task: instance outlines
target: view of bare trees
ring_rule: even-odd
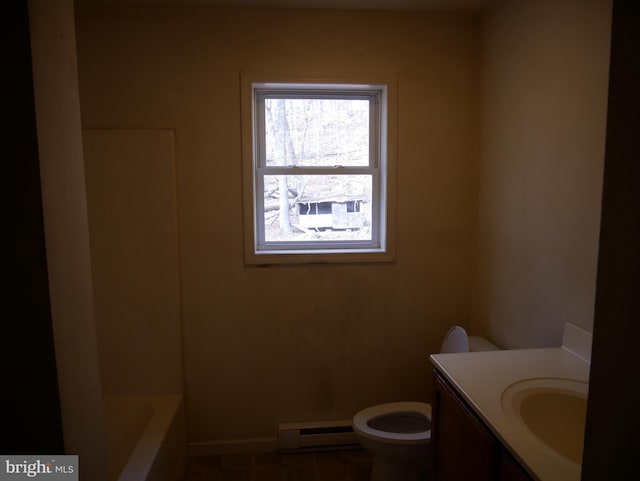
[[[288,166],[326,169],[307,175],[264,175],[264,206],[265,236],[267,241],[296,240],[323,240],[370,239],[372,175],[339,174],[339,167],[369,166],[369,99],[305,98],[266,98],[265,103],[265,149],[267,167]]]

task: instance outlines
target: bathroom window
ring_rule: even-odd
[[[250,264],[268,264],[298,262],[328,262],[393,261],[392,236],[393,176],[390,134],[390,83],[292,82],[257,82],[245,77],[243,83],[243,145],[245,236],[245,261]]]

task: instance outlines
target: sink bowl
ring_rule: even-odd
[[[563,457],[578,465],[582,464],[583,445],[586,415],[588,383],[569,379],[547,378],[536,378],[521,381],[513,384],[504,391],[501,399],[503,410],[509,419],[531,433],[541,442]]]

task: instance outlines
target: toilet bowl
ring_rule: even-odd
[[[353,417],[353,428],[362,446],[374,455],[371,481],[397,480],[416,481],[424,479],[430,463],[431,407],[428,403],[416,402],[396,402],[377,405],[362,410]]]
[[[431,437],[431,405],[421,402],[394,402],[368,407],[356,413],[353,419],[353,429],[363,447],[373,454],[373,463],[370,481],[423,481],[428,478],[428,472],[431,461],[430,441]],[[440,353],[466,352],[473,350],[497,350],[498,348],[483,338],[469,337],[464,329],[455,325],[446,334],[440,349]]]

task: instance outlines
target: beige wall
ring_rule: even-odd
[[[83,123],[86,128],[166,128],[175,130],[186,398],[191,442],[274,437],[278,421],[348,418],[360,408],[382,401],[432,398],[428,354],[438,349],[443,334],[452,323],[467,323],[477,126],[477,22],[472,16],[307,11],[161,8],[83,8],[77,12],[78,46]],[[243,265],[241,183],[240,72],[267,70],[289,73],[357,74],[382,72],[399,75],[397,263],[383,265],[298,266],[254,269]]]
[[[611,0],[515,0],[495,2],[483,16],[482,91],[482,143],[479,182],[479,202],[477,267],[474,288],[473,328],[506,348],[560,345],[563,324],[568,320],[592,332],[605,136],[611,12]]]
[[[36,116],[50,295],[65,451],[81,458],[81,480],[106,481],[106,466],[99,364],[95,331],[86,201],[76,58],[73,2],[69,0],[56,2],[45,0],[29,0],[29,9]]]

